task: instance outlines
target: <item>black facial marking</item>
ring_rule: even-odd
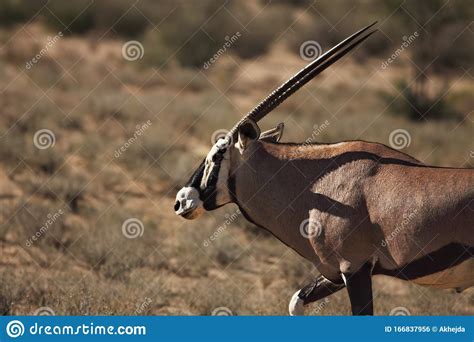
[[[213,155],[212,160],[213,162],[218,163],[216,162],[221,162],[223,158],[223,154],[225,153],[225,150],[218,150],[218,152]]]
[[[205,165],[205,160],[203,160],[199,166],[193,174],[185,185],[185,187],[192,187],[198,190],[199,191],[201,181],[204,173]]]
[[[221,163],[224,158],[224,154],[228,148],[219,149],[213,156],[212,160],[214,164],[210,174],[208,178],[207,185],[205,189],[201,189],[201,184],[205,169],[206,164],[206,160],[204,159],[185,185],[187,187],[193,187],[199,192],[199,196],[203,204],[204,209],[209,210],[215,209],[219,207],[216,203],[217,189],[216,187],[218,179]]]
[[[212,158],[214,163],[213,167],[207,181],[207,185],[205,189],[200,190],[200,195],[202,202],[203,200],[203,205],[206,210],[210,210],[215,209],[218,207],[216,199],[217,195],[217,187],[216,187],[222,160],[223,160],[223,153],[225,153],[225,150],[219,150]]]

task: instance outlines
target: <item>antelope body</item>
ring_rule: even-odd
[[[383,274],[415,282],[421,285],[462,290],[474,285],[474,171],[470,169],[443,168],[427,166],[412,157],[381,144],[359,141],[351,141],[332,144],[290,144],[278,143],[283,130],[283,124],[262,134],[256,122],[304,84],[369,36],[372,32],[357,40],[371,25],[350,37],[309,65],[273,93],[236,125],[225,138],[219,140],[185,186],[177,194],[175,212],[185,218],[193,219],[206,210],[212,210],[229,203],[235,203],[248,220],[270,232],[317,267],[321,275],[294,295],[290,302],[290,314],[302,314],[304,306],[346,287],[349,295],[353,314],[373,314],[371,275]]]

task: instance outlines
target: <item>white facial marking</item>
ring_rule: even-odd
[[[176,212],[177,215],[180,215],[184,213],[194,209],[198,207],[202,204],[201,200],[199,198],[199,192],[195,188],[191,187],[182,187],[178,192],[176,196],[176,201],[180,203],[180,207]]]
[[[208,181],[213,169],[215,164],[213,160],[214,155],[218,153],[221,145],[218,145],[221,140],[223,140],[223,138],[221,138],[214,144],[206,157],[205,162],[205,167],[203,175],[200,186],[201,189],[205,189],[207,186]]]
[[[294,293],[290,301],[289,306],[289,312],[290,316],[299,316],[304,315],[304,301],[298,296],[301,290],[298,290],[298,291]]]
[[[240,153],[242,155],[244,151],[244,147],[241,145],[240,141],[239,141],[235,143],[234,146]]]
[[[201,180],[201,190],[204,190],[207,186],[207,182],[208,182],[215,164],[212,160],[214,156],[221,150],[227,148],[229,145],[229,136],[224,138],[220,138],[214,145],[209,152],[206,157],[205,165],[204,169],[204,173]],[[224,174],[223,169],[227,169],[224,160],[228,159],[228,151],[226,151],[223,156],[224,158],[221,164],[221,168],[218,176],[217,183],[222,183],[223,181],[221,176]],[[228,165],[227,168],[228,171]]]
[[[347,286],[347,280],[344,274],[342,273],[341,272],[341,276],[343,280],[345,285]]]

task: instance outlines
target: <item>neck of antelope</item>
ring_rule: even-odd
[[[308,198],[311,194],[308,180],[294,168],[293,161],[274,154],[268,148],[269,144],[262,142],[257,142],[251,147],[253,151],[248,151],[250,156],[237,170],[233,177],[235,187],[236,201],[244,215],[255,224],[268,230],[280,240],[304,257],[315,264],[319,264],[319,260],[312,247],[309,239],[301,234],[300,227],[304,220],[308,220],[310,208]]]

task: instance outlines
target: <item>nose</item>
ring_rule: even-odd
[[[174,206],[175,213],[178,215],[181,215],[186,213],[194,209],[195,207],[195,202],[191,199],[181,198],[183,199],[177,199]]]
[[[176,215],[182,215],[192,211],[197,208],[200,204],[199,198],[199,194],[195,188],[189,187],[183,187],[177,194],[175,203],[174,208]]]
[[[180,199],[177,199],[174,206],[175,213],[178,215],[181,215],[190,211],[195,208],[195,204],[193,200],[192,200],[184,198]]]

